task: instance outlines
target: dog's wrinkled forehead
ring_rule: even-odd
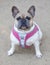
[[[16,18],[18,14],[18,17],[20,14],[20,16],[25,17],[25,14],[23,14],[21,15],[19,10],[16,6],[13,6],[12,9],[12,15],[15,19]],[[27,16],[31,16],[33,18],[35,15],[35,6],[31,6],[27,11],[28,15],[27,13]]]

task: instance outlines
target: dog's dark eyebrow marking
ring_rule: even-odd
[[[19,20],[21,19],[21,18],[20,16],[15,19]]]
[[[26,19],[30,20],[31,18],[32,17],[26,16]]]

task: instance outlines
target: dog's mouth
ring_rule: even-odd
[[[17,29],[24,30],[29,30],[31,28],[29,27],[25,27],[23,26],[20,28]]]

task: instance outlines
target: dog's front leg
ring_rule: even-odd
[[[9,56],[13,54],[15,50],[15,43],[11,43],[11,47],[9,51],[8,50],[8,54]]]
[[[42,57],[42,54],[41,54],[39,46],[40,46],[40,42],[38,41],[37,41],[34,43],[36,55],[39,59],[40,58]]]

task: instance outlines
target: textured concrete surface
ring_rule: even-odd
[[[50,0],[0,0],[0,65],[50,65]],[[33,47],[30,49],[22,49],[17,46],[16,45],[16,50],[15,54],[9,57],[7,54],[8,49],[9,51],[10,45],[10,37],[9,39],[10,32],[12,28],[14,21],[14,20],[11,14],[11,9],[13,5],[15,5],[20,9],[18,10],[22,10],[20,11],[25,13],[31,5],[35,5],[36,9],[36,14],[34,20],[37,21],[37,22],[41,28],[43,33],[43,38],[41,48],[42,54],[43,52],[43,57],[41,59],[37,59],[35,55],[35,52]]]

